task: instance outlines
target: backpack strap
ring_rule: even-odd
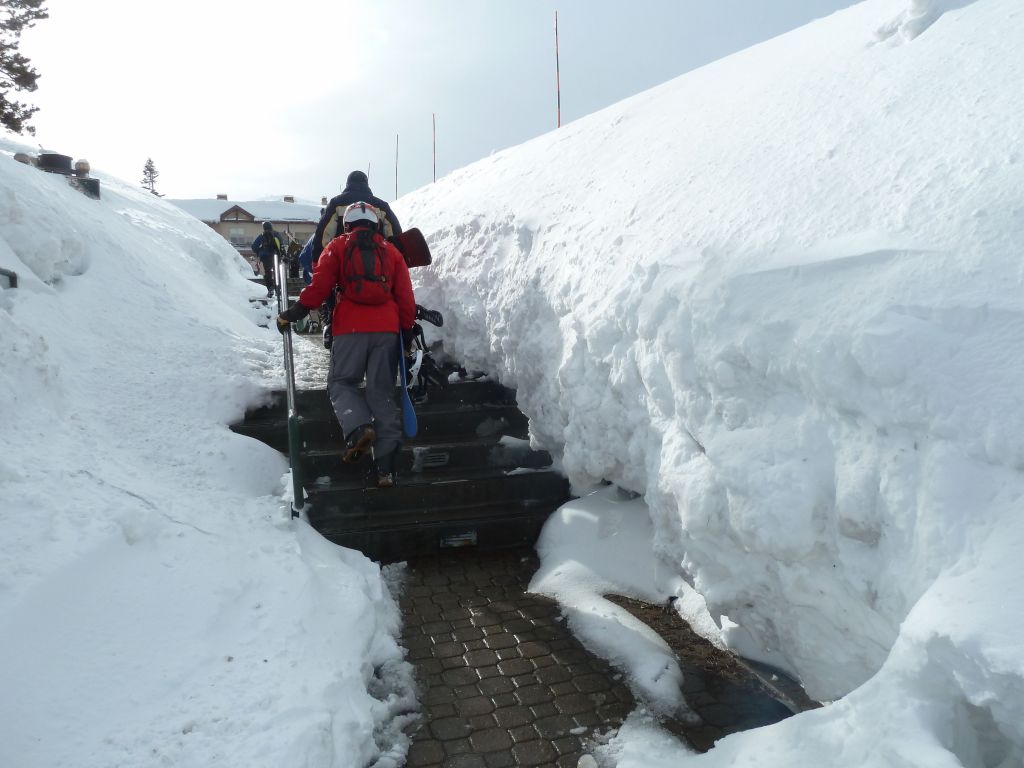
[[[343,219],[345,210],[348,205],[336,206],[332,217],[335,228],[335,231],[333,237],[341,236],[344,232],[344,226]],[[332,238],[327,238],[328,242]],[[330,221],[328,226],[330,226]]]
[[[378,228],[381,235],[386,239],[390,240],[394,235],[394,230],[390,218],[382,207],[376,209],[379,220]]]

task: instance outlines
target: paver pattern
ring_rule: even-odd
[[[502,768],[506,766],[576,766],[588,737],[619,726],[636,704],[628,688],[609,664],[589,654],[562,623],[556,603],[524,592],[538,564],[532,550],[500,553],[463,553],[410,563],[405,591],[400,599],[405,625],[402,641],[417,672],[424,720],[414,738],[407,760],[408,768]]]
[[[618,672],[585,650],[561,620],[557,603],[524,591],[539,564],[532,549],[507,552],[455,552],[450,555],[410,562],[400,604],[404,618],[402,642],[417,673],[423,719],[407,757],[407,768],[502,768],[506,766],[576,766],[590,738],[618,727],[637,704]],[[718,651],[688,630],[685,641],[676,630],[668,637],[669,615],[653,609],[645,617],[675,650],[684,674],[683,692],[696,717],[664,720],[661,724],[701,752],[727,734],[780,721],[792,712],[765,692],[765,686],[736,663],[723,662]]]

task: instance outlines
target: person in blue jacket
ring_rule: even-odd
[[[266,220],[263,224],[263,233],[254,240],[251,247],[261,264],[263,271],[268,298],[273,296],[278,290],[274,266],[274,259],[275,255],[283,258],[282,238],[280,234],[274,231],[272,223]]]
[[[298,261],[300,266],[302,279],[307,286],[312,282],[313,255],[313,246],[315,234],[310,236],[300,252],[298,257]]]

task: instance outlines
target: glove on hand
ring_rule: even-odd
[[[300,320],[309,314],[310,309],[298,302],[295,302],[277,316],[277,326],[282,335],[291,323]]]
[[[439,327],[443,326],[443,317],[440,311],[434,310],[429,310],[417,304],[416,307],[416,318],[423,320],[431,324]]]

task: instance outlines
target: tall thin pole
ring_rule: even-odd
[[[560,128],[561,122],[560,97],[560,74],[559,55],[558,32],[558,12],[555,10],[555,38],[556,60],[556,84],[557,106],[557,122],[556,126]]]
[[[395,162],[395,199],[399,198],[398,197],[398,150],[399,146],[398,141],[399,137],[396,132],[396,139]]]
[[[433,135],[433,182],[436,182],[436,161],[437,157],[436,144],[436,113],[432,113]]]
[[[286,399],[288,411],[287,429],[290,465],[292,474],[293,496],[291,515],[294,518],[298,517],[305,504],[304,489],[304,479],[302,469],[300,431],[300,419],[297,408],[297,399],[294,369],[294,357],[291,326],[283,333],[284,351],[284,369],[286,381]],[[284,310],[288,295],[287,286],[287,271],[285,261],[280,253],[274,253],[275,280],[277,284],[277,310],[279,314]]]

